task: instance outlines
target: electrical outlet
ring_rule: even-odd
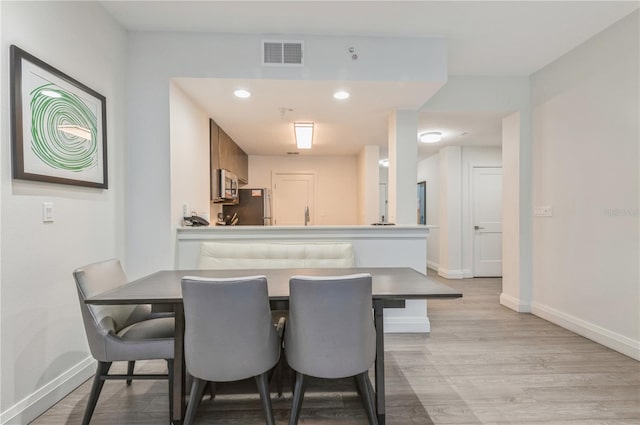
[[[183,206],[183,217],[190,217],[191,215],[189,208],[189,205],[186,203],[184,203]]]
[[[552,217],[553,215],[553,208],[550,206],[538,206],[534,208],[534,216],[541,217]]]

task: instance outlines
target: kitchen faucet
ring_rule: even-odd
[[[305,226],[307,226],[310,221],[309,207],[307,206],[305,206],[305,212],[304,210],[305,218]]]

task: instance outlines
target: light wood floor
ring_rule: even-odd
[[[432,329],[431,335],[386,335],[387,421],[389,425],[491,424],[606,425],[640,425],[640,363],[529,314],[518,314],[499,305],[500,279],[441,280],[464,291],[462,300],[429,300],[429,313]],[[121,381],[106,382],[92,421],[92,425],[135,424],[163,424],[168,422],[167,391],[166,381],[136,381],[129,388]],[[303,407],[300,424],[327,425],[367,425],[366,416],[350,380],[335,383],[311,382]],[[243,394],[217,396],[215,402],[203,401],[197,424],[264,425],[259,399],[249,382]],[[34,422],[39,425],[80,424],[91,383],[86,382]],[[273,401],[277,424],[287,424],[291,393]],[[161,371],[163,362],[144,362],[140,370]]]

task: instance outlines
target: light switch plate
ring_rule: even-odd
[[[53,222],[54,220],[54,204],[51,202],[43,202],[42,207],[42,218],[43,222]]]
[[[534,216],[541,217],[552,217],[553,215],[553,208],[550,206],[538,206],[534,208]]]

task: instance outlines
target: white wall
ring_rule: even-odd
[[[426,181],[426,225],[439,226],[439,184],[440,162],[439,153],[432,156],[419,162],[417,168],[417,182]],[[427,264],[430,269],[437,270],[439,266],[439,236],[440,234],[439,227],[431,227],[429,230],[429,235],[427,239]]]
[[[445,86],[443,87],[426,102],[421,111],[461,111],[470,112],[474,111],[481,112],[502,112],[517,111],[529,104],[529,77],[494,77],[472,76],[450,76]]]
[[[315,172],[315,207],[317,211],[315,215],[315,223],[319,225],[344,224],[358,224],[357,156],[335,156],[330,157],[316,156],[299,156],[295,157],[281,156],[263,156],[249,155],[249,167],[250,173],[247,188],[272,188],[272,172]]]
[[[210,138],[209,117],[200,107],[189,98],[179,86],[171,81],[170,86],[170,132],[171,182],[171,229],[182,226],[183,218],[183,205],[188,205],[188,214],[195,212],[199,215],[210,214],[210,182],[209,178],[210,162]],[[175,250],[175,242],[171,246]]]
[[[226,34],[129,32],[128,37],[128,93],[127,114],[136,120],[128,125],[128,138],[136,143],[128,144],[127,247],[129,270],[134,277],[173,265],[170,207],[169,80],[176,77],[252,78],[330,80],[407,81],[428,81],[441,85],[446,79],[446,42],[442,39],[347,37],[298,36],[290,35],[291,39],[300,39],[305,41],[305,67],[261,67],[259,51],[262,35],[232,35]],[[345,46],[356,45],[361,58],[355,63],[345,52]],[[147,215],[148,210],[155,213],[151,216]]]
[[[1,104],[2,142],[0,153],[1,185],[1,324],[2,328],[1,397],[2,423],[27,423],[94,373],[94,363],[89,354],[72,273],[74,269],[84,264],[114,257],[124,258],[123,218],[125,122],[125,62],[126,34],[97,3],[2,2],[1,30],[2,92],[8,94],[9,45],[14,44],[106,96],[109,190],[104,190],[15,180],[11,178],[10,126],[9,97],[3,95]],[[42,223],[42,202],[54,202],[55,222]]]
[[[534,286],[532,312],[636,358],[640,359],[639,221],[638,216],[640,183],[639,172],[639,80],[639,13],[635,12],[533,75],[532,80],[534,153],[533,168],[534,181],[533,201],[536,206],[553,206],[553,217],[534,217],[533,264]]]

